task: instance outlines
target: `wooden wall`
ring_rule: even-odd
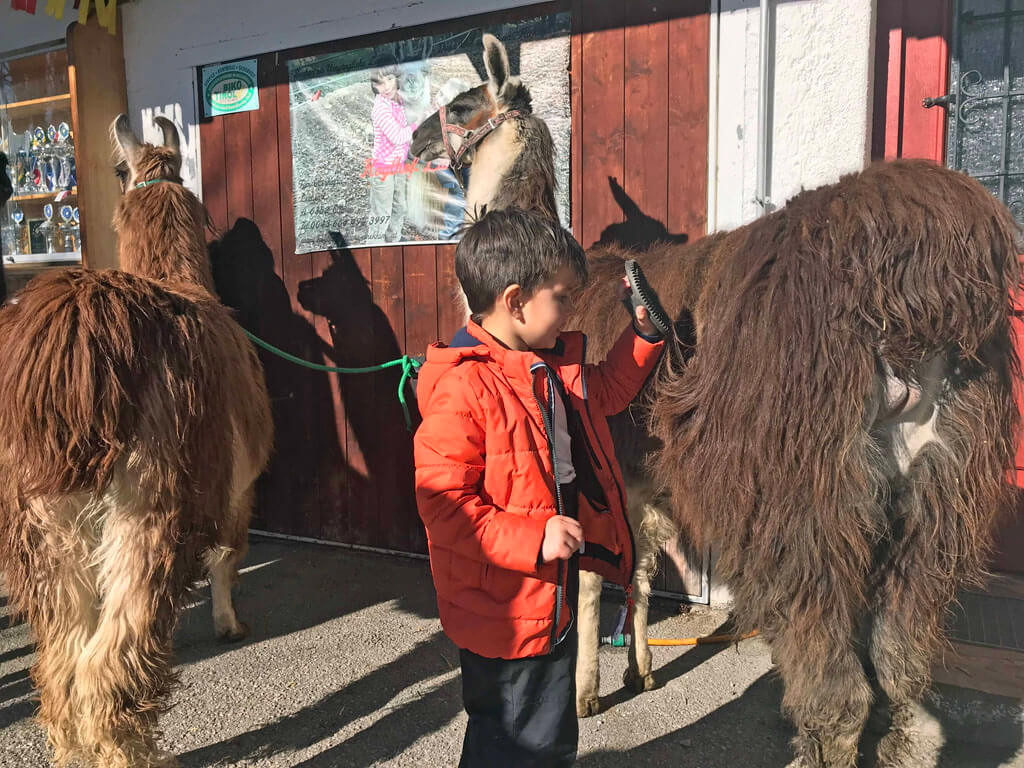
[[[200,129],[204,199],[218,227],[230,233],[223,248],[213,254],[223,300],[239,309],[241,322],[271,342],[309,360],[347,366],[377,363],[405,353],[419,355],[434,339],[448,339],[461,323],[450,297],[454,294],[453,246],[403,246],[295,254],[292,203],[292,167],[286,60],[309,50],[260,57],[260,110],[205,120]],[[574,28],[571,43],[572,154],[571,165],[572,227],[585,247],[606,234],[628,232],[638,218],[621,193],[670,233],[700,237],[706,230],[708,100],[708,0],[611,4],[598,0],[575,0],[571,5]],[[425,552],[425,539],[413,501],[410,442],[395,395],[397,373],[340,377],[307,371],[264,355],[277,429],[276,455],[262,485],[254,528],[404,551]],[[333,48],[367,46],[389,39],[432,32],[428,28],[348,41]],[[515,11],[520,19],[566,7],[548,4]],[[680,588],[671,572],[659,586]],[[489,19],[473,19],[466,26],[486,25]],[[502,13],[488,18],[505,22],[512,14]]]

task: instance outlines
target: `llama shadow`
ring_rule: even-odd
[[[414,394],[408,386],[405,392],[412,424],[408,428],[398,396],[401,368],[394,367],[370,373],[342,375],[339,382],[348,426],[348,456],[366,483],[350,486],[347,506],[363,515],[358,524],[350,525],[351,541],[425,554],[426,538],[414,504],[413,463],[411,433],[420,422]],[[331,342],[320,350],[337,367],[369,367],[399,358],[403,353],[387,315],[374,301],[371,287],[340,232],[329,232],[336,247],[330,251],[330,263],[320,276],[299,283],[297,297],[301,307],[327,321]]]
[[[780,713],[782,694],[781,682],[769,673],[758,679],[738,697],[691,724],[627,750],[602,750],[585,755],[576,764],[582,768],[619,768],[623,765],[656,766],[727,766],[756,765],[760,768],[783,768],[792,758],[789,742],[794,730]],[[680,657],[679,662],[705,646],[700,646]]]
[[[290,363],[260,348],[259,353],[272,406],[275,434],[274,449],[267,470],[257,483],[257,503],[251,528],[309,535],[320,528],[322,487],[343,495],[348,473],[343,452],[331,419],[319,418],[324,410],[333,411],[327,375]],[[258,337],[303,359],[319,361],[321,343],[312,324],[293,311],[287,288],[274,269],[274,256],[254,222],[241,217],[223,237],[209,246],[215,285],[222,302],[235,310],[238,323]]]
[[[997,768],[1011,763],[1024,744],[1021,722],[1023,704],[1020,698],[1012,698],[936,683],[926,695],[923,704],[928,713],[939,721],[945,739],[934,768]],[[979,743],[977,736],[982,732],[985,736],[984,743]]]
[[[620,246],[631,250],[643,250],[658,242],[680,244],[688,243],[689,237],[686,233],[670,233],[664,223],[644,213],[637,204],[626,192],[615,177],[609,176],[608,181],[613,198],[622,211],[625,217],[624,221],[611,224],[602,231],[599,239],[595,242],[594,247]]]

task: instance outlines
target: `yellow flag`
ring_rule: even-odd
[[[47,0],[46,13],[54,17],[59,20],[63,18],[66,0]]]
[[[95,6],[99,24],[107,29],[111,35],[116,33],[116,0],[95,0]],[[81,0],[79,8],[79,23],[86,23],[92,0]],[[63,0],[48,0],[48,3],[60,1],[63,6]]]

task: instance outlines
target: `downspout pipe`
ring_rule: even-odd
[[[759,208],[759,216],[773,211],[774,207],[770,199],[770,181],[768,173],[768,158],[770,150],[770,111],[771,107],[769,86],[773,68],[772,55],[774,44],[770,19],[770,0],[760,0],[760,21],[757,122],[756,186],[755,201]]]

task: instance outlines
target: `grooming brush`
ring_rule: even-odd
[[[639,264],[634,260],[630,259],[625,261],[625,273],[631,289],[631,293],[627,298],[623,299],[623,303],[630,312],[631,317],[635,316],[635,307],[642,306],[646,309],[653,324],[664,338],[669,338],[672,331],[672,321],[663,308],[656,293],[647,281]]]

